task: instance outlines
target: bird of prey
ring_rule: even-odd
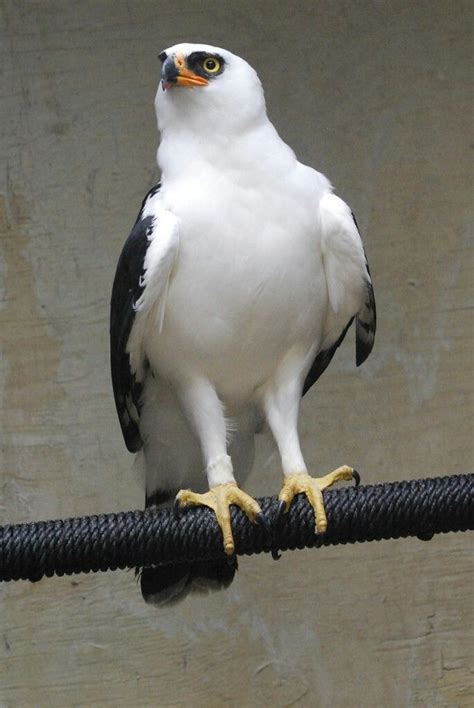
[[[214,511],[221,530],[227,559],[142,568],[141,586],[144,599],[157,605],[175,602],[191,591],[225,587],[232,581],[236,567],[229,506],[235,503],[255,523],[266,522],[256,501],[240,488],[253,463],[255,434],[267,423],[279,449],[284,481],[279,495],[282,511],[287,511],[295,495],[304,492],[315,511],[315,532],[324,533],[327,524],[321,491],[337,481],[352,479],[354,470],[346,465],[318,479],[310,476],[301,450],[297,426],[301,398],[322,374],[355,319],[356,365],[360,365],[372,351],[376,324],[375,302],[369,269],[357,225],[350,208],[335,194],[326,176],[299,162],[267,117],[263,88],[256,73],[246,61],[224,49],[207,45],[182,43],[161,52],[161,78],[154,103],[161,140],[157,155],[162,181],[147,194],[120,257],[113,286],[111,306],[111,363],[115,401],[127,449],[138,453],[145,469],[147,505],[205,505]]]

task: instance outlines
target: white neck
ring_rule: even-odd
[[[275,171],[288,170],[296,161],[294,153],[281,139],[273,125],[269,120],[264,110],[245,125],[240,119],[238,127],[234,125],[232,119],[225,121],[195,123],[182,120],[161,124],[161,141],[156,158],[164,181],[191,174],[195,169],[199,175],[209,168],[218,171],[231,170],[244,179],[246,171],[251,170],[254,180],[258,171],[263,178],[267,178]]]

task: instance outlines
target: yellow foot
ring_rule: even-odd
[[[230,505],[235,504],[240,507],[253,523],[261,522],[267,529],[269,524],[258,503],[250,496],[244,492],[234,483],[227,483],[210,488],[209,492],[202,494],[195,493],[189,490],[182,490],[178,492],[175,501],[176,507],[205,505],[215,512],[218,523],[222,531],[225,553],[230,556],[234,554],[235,548],[232,530],[230,512]]]
[[[333,485],[337,482],[344,480],[348,481],[354,478],[357,485],[360,480],[358,473],[349,466],[345,465],[320,478],[312,478],[308,473],[303,473],[285,476],[284,484],[279,495],[280,504],[279,511],[279,515],[288,511],[291,503],[295,495],[302,493],[306,494],[307,498],[314,510],[315,516],[315,527],[316,533],[324,533],[327,528],[327,520],[323,501],[322,490]]]

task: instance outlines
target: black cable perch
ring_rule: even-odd
[[[179,518],[171,510],[161,511],[151,510],[116,513],[69,519],[4,526],[0,528],[0,581],[25,579],[33,581],[48,576],[131,568],[152,564],[223,557],[221,534],[212,512],[200,507],[186,509]],[[290,510],[270,532],[261,526],[251,524],[239,509],[233,508],[232,515],[236,550],[239,555],[266,552],[277,553],[284,550],[415,536],[428,541],[434,534],[474,530],[474,475],[452,476],[336,489],[323,492],[328,520],[328,531],[323,535],[315,537],[313,511],[303,496],[296,497]],[[278,504],[276,497],[259,498],[263,511],[271,518],[275,518]]]

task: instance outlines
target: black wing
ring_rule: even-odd
[[[154,217],[141,218],[146,201],[160,190],[159,184],[149,192],[145,198],[134,226],[124,246],[119,259],[114,280],[111,299],[110,335],[111,373],[116,407],[126,445],[130,452],[136,452],[141,448],[142,444],[138,426],[139,404],[142,385],[136,381],[130,369],[129,357],[126,348],[135,315],[135,304],[143,292],[142,277],[144,273],[144,262],[148,246],[148,235]]]
[[[366,283],[366,297],[363,305],[359,312],[350,319],[337,341],[327,349],[319,352],[318,353],[306,377],[303,389],[303,396],[319,378],[330,363],[337,349],[341,344],[345,336],[355,317],[356,321],[356,365],[359,366],[365,361],[371,352],[373,347],[376,329],[376,309],[373,285],[370,279]],[[366,257],[366,264],[367,272],[370,278],[370,272],[368,263]],[[355,216],[352,214],[355,225],[360,233]]]
[[[354,318],[351,319],[344,329],[337,341],[332,346],[325,350],[320,351],[317,355],[306,377],[303,389],[303,397],[307,392],[319,378],[329,365],[337,349],[342,342]]]

